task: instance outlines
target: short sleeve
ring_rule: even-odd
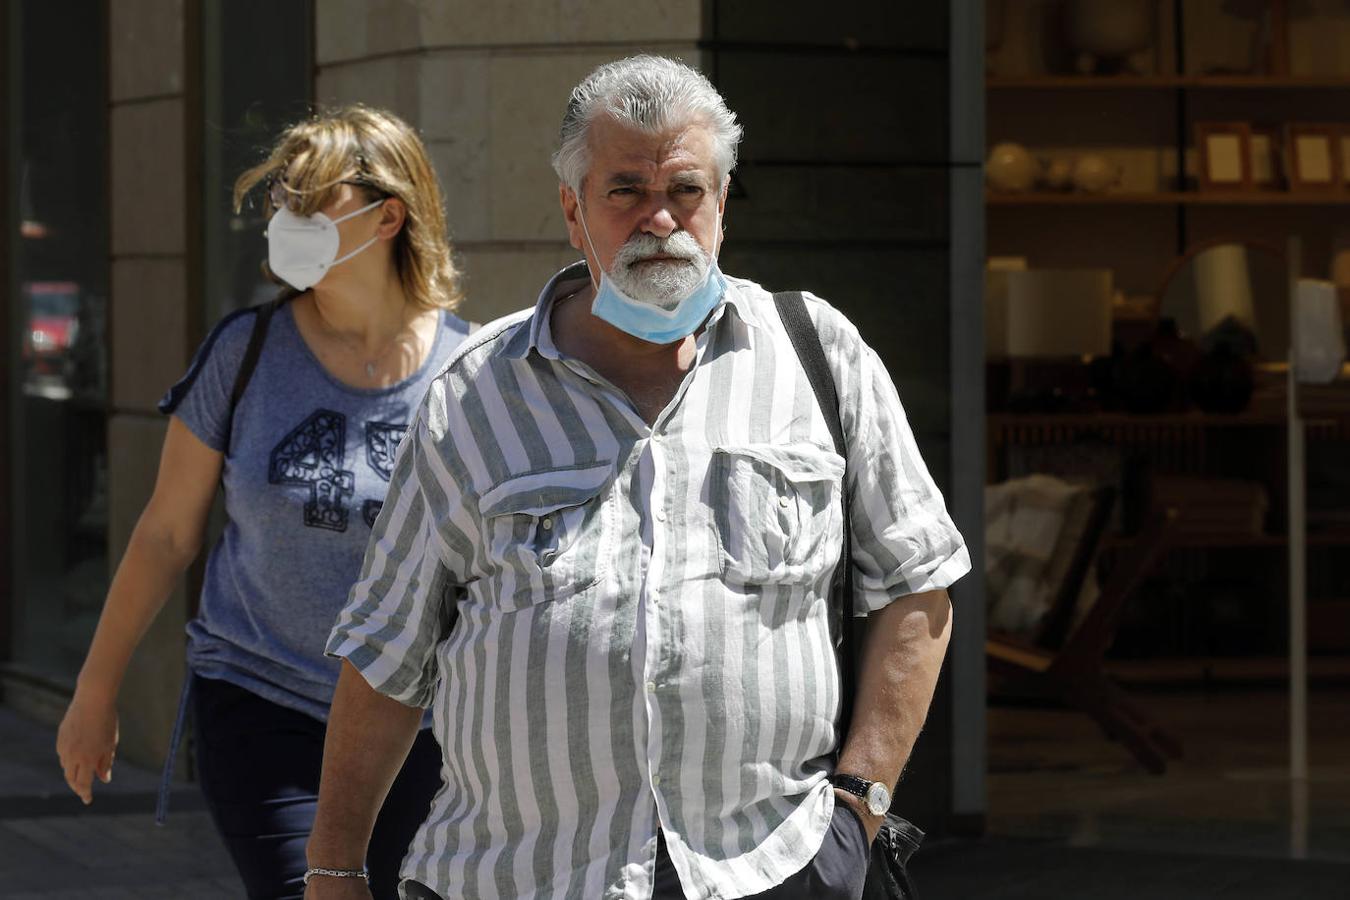
[[[846,428],[852,424],[847,462],[852,492],[851,526],[852,532],[856,615],[866,615],[903,596],[947,588],[971,569],[968,551],[921,456],[897,392],[881,359],[858,338],[854,378],[841,400]]]
[[[331,633],[325,651],[328,656],[347,659],[375,690],[409,706],[430,706],[439,678],[436,650],[452,629],[457,600],[463,591],[449,563],[453,555],[436,527],[446,507],[448,487],[427,430],[424,407],[399,447],[386,499],[372,531],[359,579],[354,585]]]
[[[176,415],[196,437],[213,450],[224,453],[229,434],[230,400],[256,316],[256,309],[247,309],[233,313],[222,320],[209,334],[197,351],[187,371],[179,381],[172,386],[158,404],[159,412],[168,415]]]

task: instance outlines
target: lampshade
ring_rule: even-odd
[[[1207,249],[1195,255],[1194,262],[1200,335],[1205,334],[1230,317],[1249,330],[1256,331],[1251,280],[1246,247],[1239,244],[1222,244]]]

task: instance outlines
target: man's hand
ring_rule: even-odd
[[[950,635],[952,609],[946,592],[941,590],[899,598],[868,618],[853,716],[838,764],[838,772],[889,785],[896,784],[926,718]],[[874,837],[885,818],[870,815],[860,798],[837,789],[835,793],[859,813],[870,838]]]
[[[859,817],[864,826],[869,844],[874,840],[884,822],[885,816],[873,816],[866,808],[862,800],[855,795],[841,789],[835,788],[836,803],[842,803],[850,807]]]
[[[365,858],[370,835],[384,799],[412,745],[422,718],[422,710],[403,705],[374,691],[349,661],[343,660],[325,737],[318,803],[314,823],[306,848],[307,864],[312,867],[358,868]],[[304,896],[310,900],[370,899],[371,895],[364,879],[316,875],[311,879]]]

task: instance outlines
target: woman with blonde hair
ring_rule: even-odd
[[[103,612],[56,743],[68,785],[88,804],[94,779],[109,781],[117,739],[116,696],[131,655],[201,544],[218,482],[224,490],[226,525],[209,556],[198,615],[187,627],[188,676],[182,708],[192,710],[198,775],[209,810],[252,898],[300,897],[319,781],[325,723],[340,664],[324,655],[325,641],[359,569],[404,429],[431,381],[470,329],[451,312],[460,300],[439,187],[421,140],[407,124],[385,111],[357,106],[317,115],[284,131],[266,161],[241,175],[235,186],[236,208],[259,186],[270,204],[268,272],[286,287],[276,301],[229,315],[209,333],[186,373],[160,404],[170,419],[155,487],[113,578]],[[424,727],[380,814],[367,861],[374,896],[395,898],[398,866],[439,785],[440,752]]]

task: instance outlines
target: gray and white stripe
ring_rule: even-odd
[[[433,385],[404,444],[358,581],[328,643],[329,654],[349,659],[376,689],[407,704],[432,705],[446,782],[404,862],[404,874],[454,898],[649,898],[658,827],[690,898],[733,898],[765,891],[802,867],[818,849],[834,809],[829,774],[840,686],[828,634],[828,592],[842,540],[841,459],[768,293],[738,278],[698,339],[698,361],[673,402],[649,428],[625,397],[584,365],[559,356],[547,324],[553,301],[584,285],[585,269],[576,265],[554,276],[534,309],[500,321],[471,336]],[[969,556],[922,461],[885,368],[838,311],[808,295],[839,389],[852,480],[856,609],[862,615],[907,594],[946,587],[969,569]]]

